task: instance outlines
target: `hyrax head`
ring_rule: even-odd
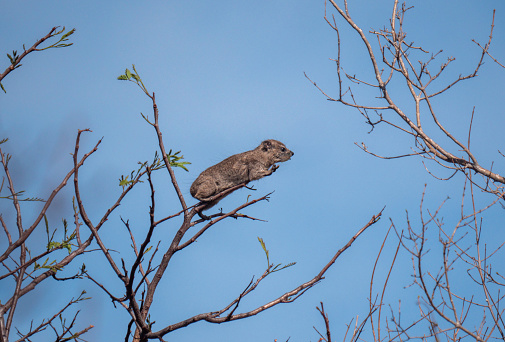
[[[294,152],[290,151],[284,144],[276,140],[270,139],[262,142],[258,148],[264,153],[269,155],[270,159],[273,163],[282,162],[289,160],[294,154]]]

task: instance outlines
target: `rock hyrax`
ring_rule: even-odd
[[[258,147],[253,150],[234,155],[213,166],[210,167],[201,173],[191,186],[190,192],[193,197],[204,202],[210,200],[211,197],[225,190],[237,185],[259,179],[272,174],[278,167],[275,163],[287,161],[294,155],[284,144],[276,140],[269,139],[262,142]]]

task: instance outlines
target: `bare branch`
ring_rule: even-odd
[[[341,248],[325,266],[321,270],[315,277],[305,283],[269,302],[250,311],[223,317],[219,316],[222,311],[199,314],[178,323],[170,325],[156,332],[148,333],[145,338],[156,338],[159,336],[163,336],[168,333],[202,320],[213,323],[222,323],[245,318],[253,316],[278,304],[291,302],[306,291],[323,279],[325,273],[335,262],[342,253],[351,246],[356,239],[367,229],[378,221],[382,214],[382,209],[378,214],[374,215],[367,224],[358,231],[349,241],[345,246]],[[236,299],[235,304],[238,300],[240,299]],[[227,308],[231,307],[230,304]],[[239,298],[243,296],[242,294]]]

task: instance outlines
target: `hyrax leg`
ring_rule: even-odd
[[[211,179],[205,179],[201,181],[197,184],[197,185],[193,187],[192,196],[203,201],[205,201],[216,194],[218,190],[216,185],[214,181]]]
[[[252,169],[250,173],[250,180],[257,180],[270,175],[274,172],[280,167],[274,164],[270,169],[264,168],[265,167],[260,168]]]

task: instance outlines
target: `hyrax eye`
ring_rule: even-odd
[[[281,150],[283,152],[287,151],[286,150],[286,148],[282,147]]]

